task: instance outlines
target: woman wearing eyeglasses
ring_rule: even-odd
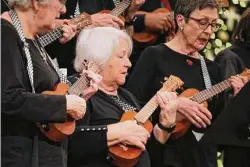
[[[203,77],[201,65],[201,61],[205,62],[212,85],[217,83],[222,79],[219,75],[219,66],[215,63],[203,57],[199,53],[205,46],[213,33],[219,30],[220,26],[217,22],[218,16],[218,12],[217,5],[215,0],[177,0],[175,8],[175,20],[177,28],[175,37],[169,42],[150,47],[144,50],[127,84],[127,88],[140,100],[143,106],[155,92],[159,89],[164,78],[172,74],[181,78],[185,82],[183,89],[194,88],[201,90],[206,89]],[[153,167],[164,167],[168,166],[181,167],[217,167],[216,157],[217,147],[206,144],[202,144],[198,142],[202,135],[205,131],[207,126],[211,124],[212,118],[215,118],[220,108],[217,98],[209,101],[209,110],[197,103],[185,98],[183,98],[176,116],[182,116],[190,121],[195,126],[191,126],[185,135],[177,139],[170,139],[165,143],[160,143],[156,141],[149,142],[148,148]],[[230,80],[234,90],[235,95],[240,89],[246,83],[246,78],[238,77],[232,77]],[[153,117],[153,122],[157,122],[157,111]]]

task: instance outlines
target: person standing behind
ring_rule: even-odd
[[[233,33],[232,38],[233,43],[231,47],[227,48],[219,53],[214,60],[222,67],[221,74],[222,72],[222,77],[226,79],[232,75],[240,74],[246,68],[250,69],[250,8],[247,8],[245,12],[242,15],[236,28]],[[223,163],[225,167],[229,167],[238,166],[238,167],[249,166],[249,157],[250,159],[249,147],[242,147],[236,142],[232,142],[223,146],[224,154],[224,161]],[[232,91],[233,90],[228,90],[224,93],[225,105],[225,110],[231,110],[230,106],[232,106],[231,101],[234,97]],[[237,127],[237,131],[244,131],[243,129],[247,129],[243,133],[250,133],[249,126],[250,128],[250,122],[244,124],[239,122],[237,123],[242,125]],[[243,110],[239,112],[241,112],[245,110],[241,103],[237,102],[238,103],[232,102],[237,106],[241,106],[237,109]],[[247,92],[242,92],[242,94],[245,94],[245,99],[247,99]],[[236,137],[240,138],[239,135],[238,133]],[[219,143],[222,144],[226,142],[224,141]],[[227,129],[228,132],[232,129]],[[249,83],[248,85],[248,91],[249,89]],[[242,99],[244,98],[238,97]],[[232,108],[236,108],[238,107],[234,107]],[[241,141],[245,141],[244,139]],[[220,139],[217,140],[220,141]]]
[[[166,42],[166,40],[169,40],[168,36],[169,34],[173,35],[175,32],[175,23],[173,19],[171,17],[171,12],[173,12],[175,1],[173,0],[147,0],[139,9],[133,20],[134,20],[132,23],[134,27],[134,33],[140,33],[146,30],[150,30],[148,31],[155,33],[153,34],[158,34],[158,36],[156,40],[151,42],[141,42],[136,40],[132,35],[133,43],[133,52],[130,58],[132,65],[132,66],[129,70],[129,74],[131,74],[136,63],[142,51],[146,48],[150,46],[157,45]],[[154,11],[163,8],[164,8],[170,12],[168,13],[164,13],[160,12],[158,13],[154,13]],[[146,14],[141,14],[144,13],[147,12]]]
[[[233,43],[232,46],[222,51],[216,56],[214,61],[220,65],[221,67],[221,72],[223,79],[226,79],[233,75],[236,75],[241,73],[246,68],[250,68],[250,55],[249,57],[250,49],[250,8],[247,8],[246,10],[241,17],[241,18],[236,28],[233,33],[232,38]],[[233,97],[232,92],[233,91],[229,90],[224,93],[225,104],[227,105]]]
[[[114,27],[119,29],[125,26],[122,20],[117,17],[110,14],[106,14],[98,13],[102,10],[112,10],[115,6],[115,2],[119,3],[119,0],[114,1],[112,0],[68,0],[66,3],[67,12],[63,15],[62,15],[61,19],[70,19],[83,12],[87,13],[91,15],[92,27],[99,27],[99,26],[103,27],[107,26],[110,27]],[[62,45],[62,44],[57,41],[47,46],[46,49],[51,57],[53,58],[57,58],[58,62],[60,68],[67,68],[68,72],[68,76],[72,75],[76,72],[75,71],[73,67],[73,62],[75,55],[76,37],[67,43]],[[126,21],[129,21],[134,17],[135,13],[139,7],[143,4],[145,0],[132,0],[130,7],[125,11],[126,16],[125,14]]]
[[[180,77],[184,84],[183,89],[194,88],[201,90],[206,89],[202,73],[201,62],[205,63],[207,67],[209,77],[212,85],[217,83],[222,80],[219,74],[219,66],[213,62],[203,58],[198,52],[205,47],[213,32],[219,31],[220,25],[217,23],[218,15],[217,5],[215,0],[177,0],[175,7],[175,21],[178,28],[176,35],[173,39],[166,43],[146,48],[142,53],[127,84],[126,88],[134,94],[139,100],[142,106],[148,101],[153,94],[160,88],[160,84],[164,78],[173,75]],[[182,99],[179,107],[177,113],[182,115],[194,125],[189,128],[185,135],[177,139],[171,139],[162,145],[156,145],[149,143],[148,147],[151,160],[153,167],[165,167],[169,166],[180,167],[216,167],[217,163],[216,159],[217,153],[217,147],[198,143],[199,138],[205,131],[207,126],[211,124],[211,119],[216,117],[220,110],[216,98],[209,102],[209,110],[197,103],[188,99]],[[230,79],[235,95],[247,81],[246,77],[234,77]],[[154,123],[158,121],[158,114],[156,111],[152,118]]]

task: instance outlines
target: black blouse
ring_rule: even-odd
[[[66,100],[65,96],[56,96],[39,94],[46,90],[53,90],[55,86],[59,81],[59,77],[48,61],[49,65],[43,62],[38,50],[31,39],[26,39],[29,45],[34,71],[34,85],[36,93],[32,93],[27,71],[27,63],[22,43],[14,27],[7,21],[1,18],[1,27],[2,31],[1,36],[2,43],[1,44],[2,50],[1,55],[2,62],[1,69],[1,88],[2,90],[1,95],[2,97],[1,102],[2,110],[1,114],[2,118],[2,161],[6,166],[10,160],[11,164],[23,165],[30,166],[30,159],[37,155],[40,164],[52,166],[63,166],[63,161],[64,155],[61,142],[52,142],[45,137],[36,126],[34,122],[64,122],[66,115]],[[38,136],[38,142],[36,145],[38,149],[38,154],[32,152],[33,142],[34,136]],[[51,157],[56,158],[52,161]]]
[[[194,88],[201,90],[205,89],[201,68],[200,60],[176,52],[172,50],[164,44],[159,45],[146,48],[142,53],[126,86],[126,88],[136,96],[142,106],[161,88],[161,83],[164,82],[164,77],[168,77],[172,75],[178,76],[184,83],[183,89]],[[183,137],[177,140],[173,140],[169,139],[165,145],[159,148],[159,144],[155,145],[154,143],[150,144],[148,148],[153,166],[166,166],[170,165],[181,167],[205,167],[209,164],[216,164],[216,149],[210,147],[206,148],[208,146],[201,146],[196,140],[190,128],[190,130]],[[205,58],[212,84],[218,83],[220,81],[219,70],[220,72],[219,66],[215,63],[206,59]],[[213,108],[216,104],[216,100],[212,102],[209,108],[215,118],[217,110]],[[158,122],[159,112],[154,112],[153,119],[154,123]],[[199,132],[203,132],[206,130],[193,128],[191,129]],[[180,89],[177,93],[181,93]]]
[[[77,121],[77,127],[75,133],[70,137],[69,144],[69,153],[68,167],[114,167],[107,159],[108,154],[107,137],[107,125],[119,122],[121,117],[124,112],[119,105],[112,100],[109,96],[101,91],[97,91],[87,102],[87,111],[83,119]],[[120,99],[129,104],[137,108],[140,108],[136,100],[132,94],[123,88],[119,88],[118,93]],[[149,167],[149,158],[147,152],[144,152],[141,156],[138,163],[135,167]]]

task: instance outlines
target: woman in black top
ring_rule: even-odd
[[[44,50],[36,39],[38,34],[47,32],[55,28],[55,18],[66,11],[64,1],[56,0],[25,1],[23,0],[13,0],[8,3],[14,10],[1,14],[1,44],[2,50],[1,81],[1,99],[2,113],[1,111],[2,125],[1,141],[2,145],[1,156],[2,166],[9,167],[28,167],[32,166],[53,167],[59,167],[66,166],[66,152],[64,142],[54,142],[48,139],[39,129],[36,124],[38,122],[48,123],[59,122],[63,123],[66,119],[66,115],[69,114],[75,119],[82,118],[85,112],[86,106],[85,100],[73,95],[46,95],[41,93],[46,90],[54,90],[56,84],[65,80],[49,59]],[[63,36],[64,40],[68,40],[75,35],[75,27],[68,26],[64,26],[68,33]],[[14,27],[13,19],[21,25],[14,24],[19,28]],[[33,78],[34,83],[30,82]],[[32,71],[31,67],[33,67],[33,76]]]
[[[140,101],[142,105],[160,88],[160,81],[172,74],[181,78],[184,82],[184,89],[191,88],[195,88],[200,90],[205,89],[201,68],[201,63],[198,51],[204,48],[213,32],[217,31],[220,27],[217,22],[218,17],[217,10],[217,3],[213,0],[177,0],[175,8],[175,16],[176,26],[178,27],[176,35],[172,40],[164,44],[162,44],[145,49],[136,65],[129,81],[128,82],[127,87]],[[196,127],[189,128],[188,132],[182,137],[176,140],[169,140],[162,146],[149,143],[149,152],[152,164],[155,167],[168,166],[181,167],[208,167],[217,166],[216,157],[216,148],[206,145],[202,145],[197,141],[201,137],[205,127],[211,123],[212,116],[215,117],[215,112],[217,111],[210,109],[214,106],[209,105],[210,112],[199,104],[187,99],[182,99],[177,113],[185,117]],[[212,84],[218,83],[221,79],[219,75],[219,67],[211,61],[205,59]],[[236,77],[232,77],[232,83],[236,94],[246,81],[246,78]],[[157,122],[158,118],[157,111],[153,117],[153,121]]]
[[[150,163],[147,151],[145,151],[145,145],[150,134],[141,126],[137,125],[135,121],[127,121],[119,123],[121,117],[124,112],[131,110],[139,111],[140,107],[137,101],[133,95],[125,89],[119,87],[124,84],[128,69],[131,65],[129,58],[132,48],[132,42],[128,35],[122,31],[108,27],[100,27],[92,29],[84,30],[79,36],[76,51],[75,67],[77,71],[82,71],[82,63],[84,59],[93,60],[101,64],[101,70],[99,73],[103,78],[100,84],[99,91],[90,98],[87,103],[87,112],[85,117],[77,122],[77,130],[72,136],[69,141],[69,159],[68,163],[69,167],[113,167],[112,163],[107,160],[109,156],[108,147],[119,143],[132,145],[138,147],[144,151],[139,160],[136,166],[141,167],[149,167]],[[176,102],[174,99],[177,97],[174,93],[159,93],[157,96],[157,101],[161,108],[161,114],[160,121],[163,126],[167,126],[175,122]],[[164,142],[168,139],[169,135],[168,133],[160,129],[157,124],[154,128],[153,132],[159,142]]]

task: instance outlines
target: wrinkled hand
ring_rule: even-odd
[[[145,0],[132,0],[131,4],[127,11],[127,17],[131,19],[135,16],[136,12],[145,2]]]
[[[204,127],[205,129],[206,125],[210,125],[211,123],[212,116],[210,112],[204,107],[198,103],[193,101],[186,98],[179,98],[177,99],[178,109],[177,113],[178,112],[183,115],[193,124],[197,127],[199,128]]]
[[[175,24],[174,20],[171,19],[168,13],[150,13],[145,15],[145,23],[146,27],[154,31],[164,32],[168,32],[169,31],[174,32],[175,28]]]
[[[88,100],[92,95],[98,91],[98,88],[100,83],[102,79],[102,76],[91,71],[85,70],[84,69],[81,75],[87,75],[88,79],[89,77],[90,82],[90,86],[83,91],[82,96],[85,100]]]
[[[119,141],[124,144],[137,146],[138,147],[143,150],[145,150],[145,144],[146,144],[148,139],[150,136],[150,135],[147,130],[143,127],[137,124],[136,121],[130,121],[131,120],[127,121],[118,123],[120,124],[120,132],[117,133],[120,133],[119,137]]]
[[[86,111],[86,101],[84,99],[74,95],[66,95],[67,110],[67,114],[69,114],[72,118],[76,120],[81,119],[84,115]]]
[[[62,20],[63,19],[57,19],[56,22],[56,28],[57,28],[61,27],[63,31],[63,36],[59,38],[60,43],[64,44],[69,41],[76,35],[77,31],[77,26],[70,23],[70,21],[66,19]]]
[[[122,20],[117,17],[110,14],[101,13],[97,13],[92,15],[91,14],[92,26],[97,27],[114,27],[118,29],[122,28],[123,26],[124,28],[124,24]]]
[[[160,115],[159,119],[160,123],[166,127],[168,127],[174,123],[175,123],[176,119],[177,103],[175,100],[177,99],[177,97],[176,93],[172,92],[157,92],[156,98],[157,102],[159,105],[161,109]]]
[[[229,78],[230,83],[234,90],[234,96],[237,95],[237,94],[241,89],[248,81],[248,78],[246,76],[242,76],[238,75],[237,76],[233,76]]]

